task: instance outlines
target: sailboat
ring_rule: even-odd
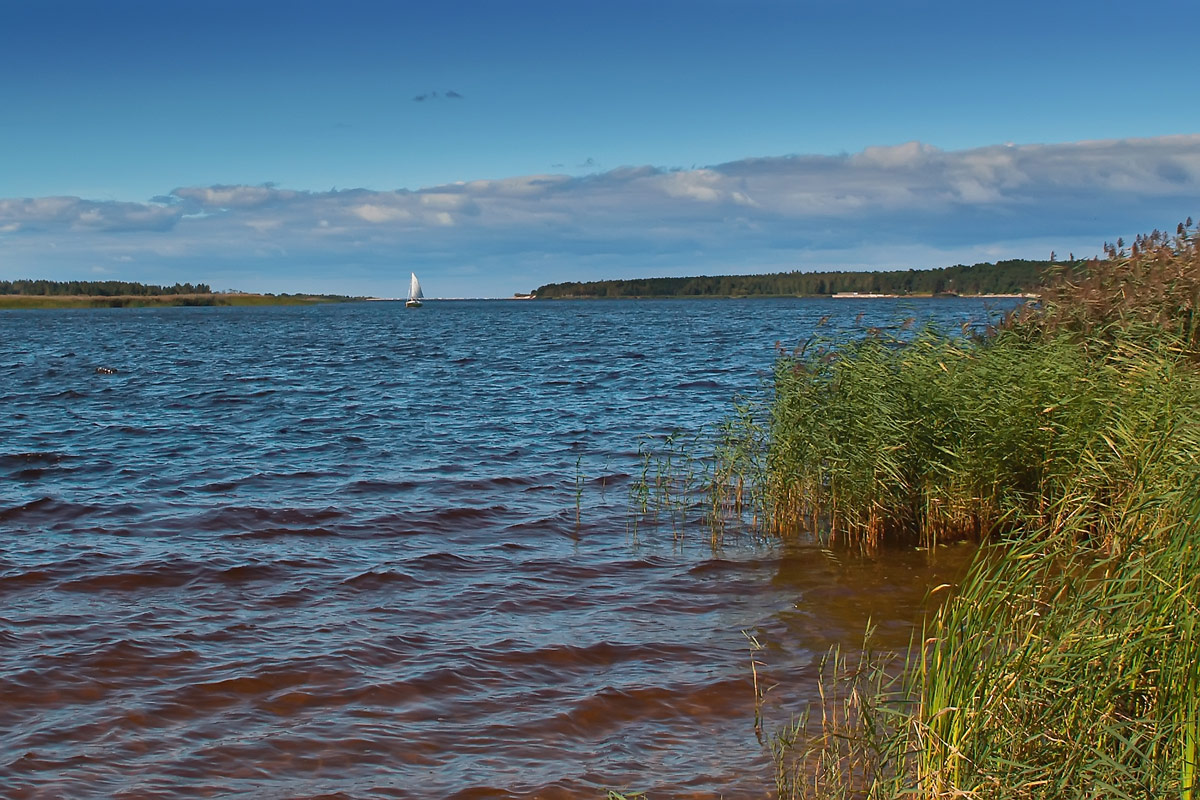
[[[408,300],[406,302],[406,308],[420,307],[423,305],[421,301],[423,294],[420,284],[416,275],[412,273]]]

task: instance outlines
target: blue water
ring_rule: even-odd
[[[735,396],[760,392],[779,345],[793,347],[813,334],[850,335],[916,318],[950,327],[995,316],[1003,306],[979,300],[542,301],[435,301],[416,311],[393,302],[286,307],[0,311],[0,797],[229,797],[601,797],[605,788],[638,789],[658,797],[758,795],[772,768],[756,731],[745,629],[771,642],[764,670],[781,684],[770,698],[782,710],[803,701],[815,658],[833,641],[858,635],[868,613],[888,615],[904,630],[917,612],[930,566],[921,560],[832,561],[815,549],[748,542],[713,553],[703,536],[631,530],[627,498],[641,442],[719,422]]]

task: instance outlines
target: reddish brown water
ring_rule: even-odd
[[[310,308],[0,312],[0,705],[0,795],[6,798],[173,797],[599,797],[607,788],[646,791],[653,797],[764,797],[770,785],[771,763],[756,734],[747,631],[762,640],[768,731],[810,698],[815,660],[833,643],[858,642],[869,617],[885,645],[904,646],[927,588],[961,570],[965,552],[892,552],[871,560],[831,554],[812,546],[734,545],[714,554],[698,531],[678,544],[668,531],[628,534],[626,504],[639,436],[719,420],[734,393],[754,390],[778,340],[797,342],[827,313],[852,310],[835,302],[577,304],[433,303],[416,313],[384,303]],[[868,325],[912,314],[939,315],[949,324],[981,310],[968,301],[898,307],[876,301]]]

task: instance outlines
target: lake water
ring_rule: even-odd
[[[7,798],[302,797],[603,797],[605,789],[647,791],[652,798],[764,796],[773,776],[770,759],[757,734],[747,632],[760,638],[767,732],[812,696],[816,660],[833,642],[859,642],[868,617],[881,625],[881,639],[903,645],[930,582],[961,568],[964,554],[894,552],[875,559],[828,554],[813,545],[732,544],[714,553],[703,534],[629,527],[628,496],[642,438],[695,429],[723,418],[734,395],[758,391],[780,344],[795,347],[828,315],[827,331],[849,332],[914,316],[952,327],[996,313],[998,304],[975,300],[837,300],[559,302],[442,301],[411,311],[394,302],[295,307],[0,312],[0,795]]]

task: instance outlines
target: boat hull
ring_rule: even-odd
[[[423,305],[420,301],[411,299],[405,302],[406,308],[413,308],[420,307]]]

